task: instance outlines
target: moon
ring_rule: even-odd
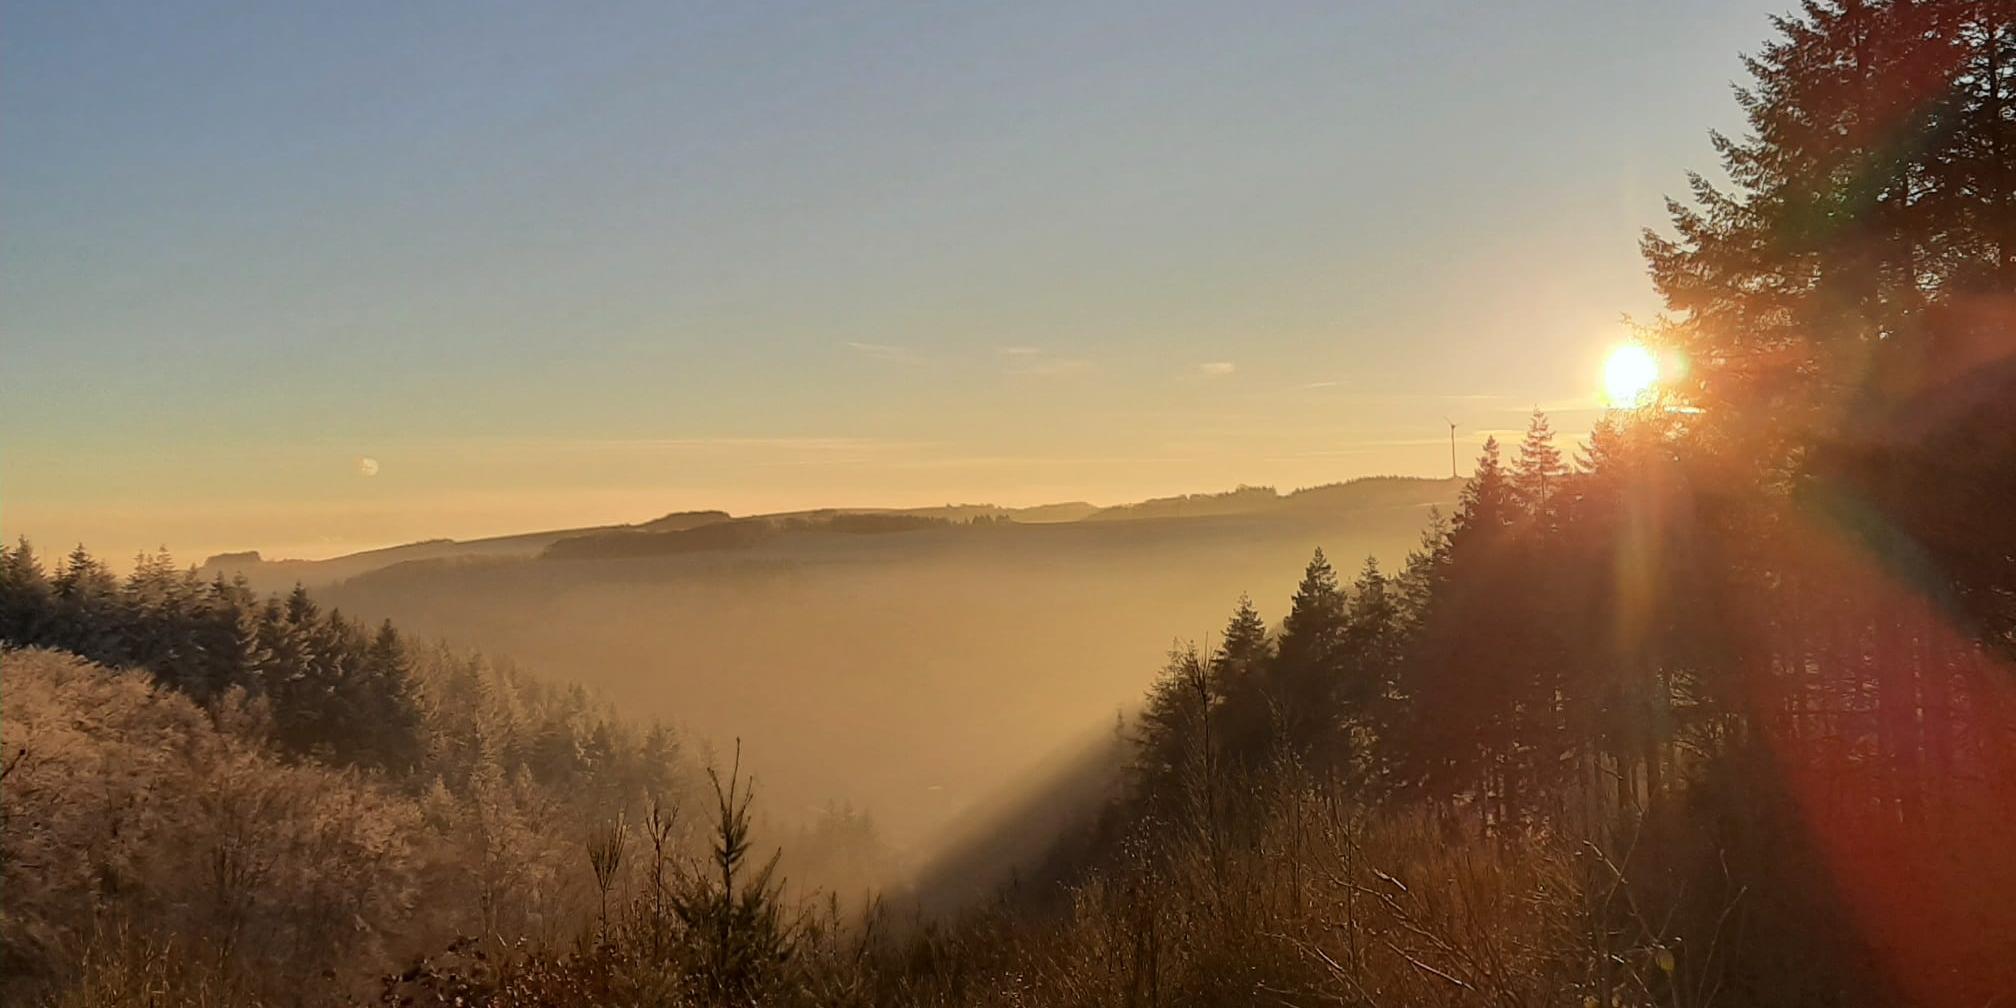
[[[381,465],[375,458],[361,456],[356,459],[355,467],[359,475],[367,478],[377,476]]]

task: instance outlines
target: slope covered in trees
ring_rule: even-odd
[[[684,794],[694,769],[668,729],[641,730],[614,719],[582,690],[545,687],[496,662],[411,644],[387,623],[370,632],[334,612],[322,613],[304,591],[259,600],[241,584],[203,580],[160,557],[143,557],[123,582],[80,548],[47,574],[26,542],[0,552],[0,674],[5,674],[3,823],[8,895],[1,974],[10,1003],[92,966],[92,957],[133,953],[125,942],[165,942],[200,961],[199,973],[242,994],[280,990],[331,969],[347,982],[386,963],[382,956],[436,943],[458,933],[510,937],[548,933],[583,903],[588,886],[564,868],[581,824]]]

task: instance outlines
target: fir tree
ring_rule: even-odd
[[[1271,719],[1266,678],[1274,653],[1266,628],[1249,596],[1242,593],[1232,617],[1228,620],[1221,643],[1210,660],[1211,687],[1223,701],[1221,739],[1224,752],[1252,767],[1265,758],[1265,738]]]
[[[378,765],[397,771],[416,766],[422,754],[421,721],[415,694],[412,664],[403,641],[390,621],[386,619],[372,637],[364,661],[361,691],[370,704],[369,728],[372,742],[372,758]]]
[[[1428,616],[1433,596],[1443,577],[1448,558],[1449,520],[1438,507],[1431,509],[1417,548],[1409,554],[1405,567],[1393,586],[1402,618],[1410,635],[1416,632]]]
[[[1654,336],[1683,354],[1691,366],[1678,380],[1683,399],[1703,408],[1691,423],[1734,464],[1760,460],[1766,475],[1797,473],[1809,447],[1884,420],[1890,408],[1919,390],[1958,347],[1994,339],[1980,302],[2016,292],[2016,108],[2010,85],[2016,57],[2009,8],[2001,3],[1815,0],[1777,23],[1782,33],[1746,63],[1753,81],[1737,93],[1748,123],[1744,136],[1711,138],[1732,186],[1726,190],[1693,175],[1689,202],[1670,201],[1672,236],[1647,231],[1642,243],[1656,287],[1674,316]]]
[[[1529,515],[1542,518],[1548,513],[1551,495],[1559,493],[1561,482],[1568,470],[1561,453],[1555,445],[1553,432],[1545,414],[1535,409],[1514,463],[1510,478],[1514,498]]]
[[[1228,621],[1221,644],[1213,658],[1212,667],[1214,674],[1222,684],[1242,679],[1256,671],[1270,655],[1270,646],[1265,626],[1248,595],[1241,593],[1234,614]]]
[[[47,575],[26,538],[21,538],[12,550],[0,546],[0,643],[18,647],[36,646],[47,642],[53,596]]]
[[[1466,483],[1459,497],[1458,507],[1450,535],[1451,562],[1462,563],[1467,554],[1496,540],[1513,522],[1518,510],[1512,487],[1502,465],[1500,449],[1495,437],[1487,437],[1472,476]]]
[[[51,643],[95,661],[117,665],[127,662],[128,621],[120,599],[118,582],[106,567],[79,544],[64,560],[51,583],[53,602]]]
[[[1281,633],[1270,694],[1289,749],[1302,758],[1325,762],[1339,725],[1338,691],[1345,622],[1345,600],[1336,575],[1320,547],[1315,550],[1294,595]]]
[[[1393,683],[1397,674],[1405,631],[1390,580],[1384,576],[1375,557],[1368,556],[1350,591],[1343,632],[1343,675],[1339,684],[1344,753],[1354,786],[1364,790],[1380,772],[1376,757],[1379,736],[1393,717]]]

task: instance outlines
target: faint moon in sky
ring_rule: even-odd
[[[380,468],[379,463],[375,458],[361,456],[356,459],[356,469],[359,475],[366,477],[372,477],[378,474]]]

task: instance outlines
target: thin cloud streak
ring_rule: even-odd
[[[898,363],[916,363],[922,358],[909,348],[897,345],[855,341],[845,341],[842,345],[852,352],[872,359]]]
[[[996,348],[996,354],[1007,362],[1006,374],[1020,376],[1056,376],[1085,373],[1096,369],[1094,362],[1084,358],[1059,355],[1043,347],[1027,345],[1013,345]]]

